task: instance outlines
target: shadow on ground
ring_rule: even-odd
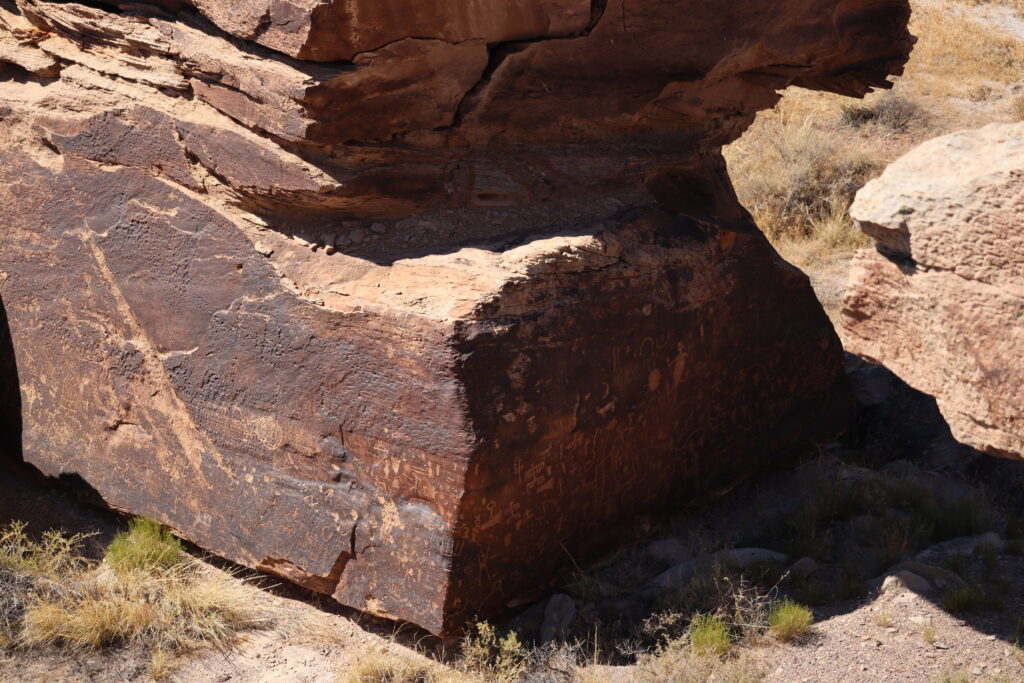
[[[622,540],[625,546],[603,562],[579,569],[567,578],[556,595],[527,609],[510,623],[526,639],[558,632],[560,641],[592,643],[597,639],[608,663],[629,664],[633,654],[685,633],[693,613],[730,610],[738,588],[775,600],[787,597],[814,608],[816,621],[851,613],[877,598],[889,575],[900,573],[900,585],[889,579],[888,592],[910,590],[962,621],[965,626],[1012,646],[1024,636],[1024,589],[1018,579],[1024,571],[1024,462],[997,459],[955,442],[933,398],[915,391],[885,369],[848,354],[847,370],[858,404],[855,421],[846,436],[792,469],[763,475],[742,485],[712,503],[652,522],[646,537]]]

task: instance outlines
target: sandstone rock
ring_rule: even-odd
[[[970,556],[976,553],[980,546],[989,546],[1001,552],[1006,544],[996,532],[988,532],[983,534],[967,537],[961,537],[952,539],[933,545],[917,554],[914,559],[920,561],[926,561],[955,554]]]
[[[1024,456],[1024,265],[1024,234],[1021,209],[1024,201],[1024,124],[995,124],[979,130],[956,133],[927,142],[893,164],[860,192],[850,212],[863,230],[877,241],[878,249],[861,251],[855,261],[843,314],[848,349],[883,364],[916,389],[934,396],[956,439],[989,454],[1015,458]]]
[[[736,200],[719,151],[790,83],[859,96],[900,70],[910,48],[905,0],[814,0],[775,7],[652,0],[641,7],[533,0],[466,6],[285,1],[241,7],[217,0],[147,5],[0,0],[0,198],[6,214],[0,237],[0,285],[21,392],[7,392],[0,410],[23,421],[11,450],[51,476],[79,476],[114,507],[159,519],[204,548],[333,596],[346,605],[452,635],[471,617],[490,618],[540,595],[568,564],[609,552],[642,516],[701,499],[838,433],[848,405],[839,343],[803,275],[780,260]]]
[[[912,560],[902,562],[894,566],[892,569],[897,572],[904,571],[910,572],[926,580],[931,584],[939,588],[945,588],[951,586],[955,586],[962,587],[967,585],[960,576],[951,570],[921,562]]]
[[[917,593],[924,593],[931,592],[932,586],[929,582],[920,576],[906,569],[896,571],[886,576],[882,584],[881,589],[882,593],[888,593],[908,589]]]

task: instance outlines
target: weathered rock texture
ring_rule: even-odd
[[[955,133],[929,141],[896,162],[860,192],[851,211],[863,231],[875,239],[879,249],[861,251],[855,262],[842,316],[849,349],[884,364],[912,386],[935,397],[957,440],[990,454],[1009,457],[1024,457],[1024,124],[996,124],[978,130]]]
[[[540,590],[562,567],[609,550],[637,516],[706,495],[837,432],[846,406],[839,345],[804,276],[779,259],[735,200],[719,151],[790,83],[859,96],[900,69],[911,46],[906,0],[795,0],[725,5],[694,0],[479,2],[281,1],[248,3],[214,0],[146,6],[0,0],[0,206],[0,280],[20,375],[24,457],[51,475],[75,472],[117,507],[158,518],[207,549],[291,579],[361,609],[449,634],[474,614],[485,618]]]

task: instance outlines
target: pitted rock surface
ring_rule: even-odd
[[[957,440],[993,455],[1018,458],[1024,455],[1024,305],[1024,124],[996,124],[974,131],[959,132],[929,141],[899,160],[860,192],[851,212],[863,231],[875,239],[879,249],[862,251],[856,260],[842,314],[849,349],[882,363],[916,389],[934,395]]]
[[[697,1],[452,3],[158,1],[154,5],[0,0],[0,295],[20,391],[0,391],[20,438],[11,449],[49,475],[79,477],[114,507],[158,519],[206,549],[333,596],[346,605],[446,634],[535,598],[568,564],[608,552],[641,516],[702,499],[834,435],[843,426],[848,402],[838,341],[804,276],[779,258],[735,199],[720,151],[790,84],[860,96],[901,70],[911,47],[906,0],[802,0],[724,5]]]

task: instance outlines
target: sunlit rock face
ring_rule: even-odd
[[[905,0],[797,0],[722,4],[689,0],[438,3],[386,2],[160,2],[159,6],[0,0],[0,288],[21,387],[4,404],[21,418],[23,457],[48,474],[80,476],[113,506],[159,519],[206,549],[277,574],[373,614],[411,621],[439,634],[456,633],[468,618],[495,616],[539,593],[569,564],[610,551],[642,516],[698,500],[831,437],[843,426],[847,404],[839,343],[803,275],[780,260],[735,199],[720,151],[790,84],[860,96],[900,71],[911,47]]]
[[[878,249],[864,250],[856,259],[843,313],[850,349],[881,362],[916,389],[934,396],[956,439],[991,455],[1016,458],[1024,456],[1024,281],[1024,124],[996,124],[977,130],[960,132],[930,140],[897,161],[859,193],[851,212],[863,231],[875,239]]]

